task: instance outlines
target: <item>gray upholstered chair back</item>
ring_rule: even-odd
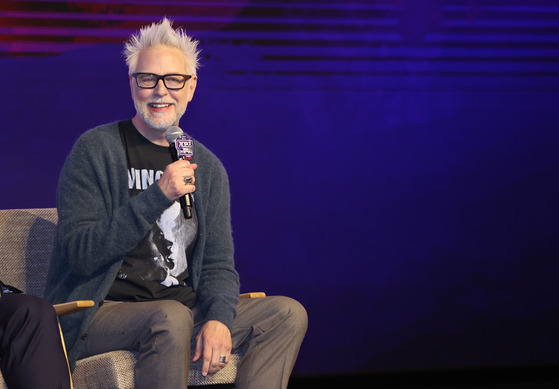
[[[30,294],[43,297],[50,258],[52,253],[54,243],[57,219],[57,212],[55,208],[48,208],[44,209],[30,209],[0,210],[0,278],[3,282],[14,286]]]

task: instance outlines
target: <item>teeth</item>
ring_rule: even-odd
[[[170,104],[150,104],[152,107],[157,108],[164,108],[170,106]]]

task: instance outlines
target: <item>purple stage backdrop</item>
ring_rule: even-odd
[[[201,41],[203,52],[198,88],[180,127],[212,149],[223,161],[230,175],[236,259],[243,290],[289,295],[304,303],[309,313],[309,329],[294,373],[311,374],[558,364],[559,203],[559,4],[551,0],[495,0],[203,1],[4,1],[0,5],[0,71],[4,93],[0,108],[1,208],[54,207],[57,178],[64,160],[78,135],[96,125],[133,116],[126,69],[121,55],[122,41],[139,27],[168,15]]]

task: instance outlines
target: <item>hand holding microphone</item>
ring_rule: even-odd
[[[180,197],[188,193],[194,192],[195,188],[195,180],[194,175],[197,165],[184,160],[179,160],[168,165],[159,180],[158,183],[161,189],[168,198],[172,200],[179,200]]]
[[[191,193],[195,190],[194,181],[195,183],[194,171],[198,165],[188,162],[193,159],[194,153],[194,149],[193,140],[186,137],[183,131],[179,127],[173,126],[167,129],[165,135],[166,140],[170,144],[169,149],[174,162],[168,165],[165,170],[158,183],[163,192],[168,198],[176,200],[178,198],[184,213],[184,217],[188,219],[192,217],[193,198]]]

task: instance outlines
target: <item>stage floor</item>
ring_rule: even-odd
[[[305,389],[314,387],[322,389],[338,388],[347,389],[351,388],[398,389],[524,389],[552,389],[559,388],[559,366],[544,366],[524,367],[514,367],[487,369],[475,369],[434,371],[390,372],[363,374],[320,376],[301,376],[293,375],[290,381],[289,389]]]

